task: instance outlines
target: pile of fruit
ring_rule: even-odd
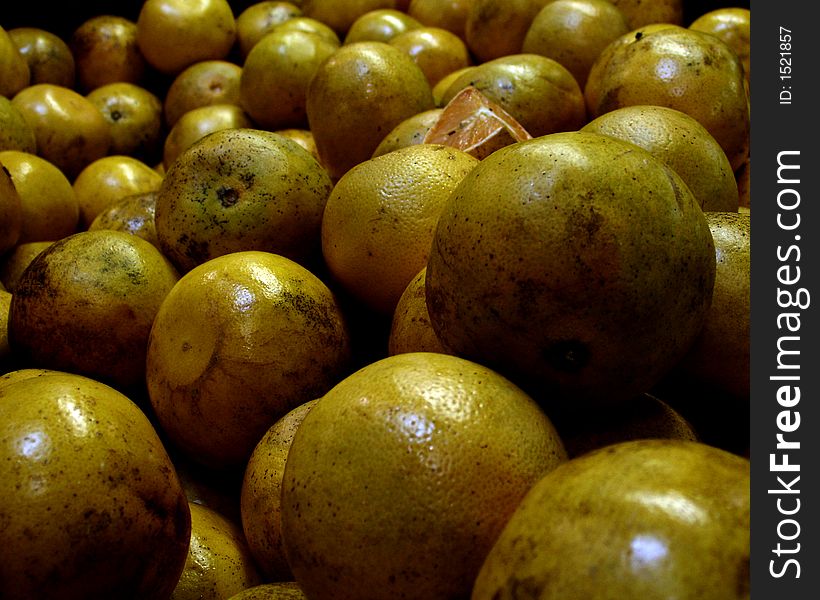
[[[679,0],[226,0],[143,0],[128,15],[98,12],[72,26],[0,26],[0,599],[97,599],[601,599],[664,598],[722,600],[749,598],[749,173],[749,6]]]

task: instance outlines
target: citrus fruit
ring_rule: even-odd
[[[457,70],[471,65],[472,59],[463,40],[453,33],[441,28],[431,27],[420,27],[400,34],[391,39],[389,44],[407,53],[422,70],[432,87],[446,75]]]
[[[421,27],[421,23],[404,12],[390,8],[384,8],[366,12],[357,18],[348,29],[344,38],[344,44],[366,41],[373,41],[388,42],[394,37],[407,31]]]
[[[8,98],[0,95],[0,151],[7,150],[16,150],[36,154],[36,140],[33,129],[29,126],[21,113]]]
[[[308,262],[319,253],[322,215],[332,184],[326,171],[309,152],[293,141],[272,132],[249,129],[224,129],[205,137],[182,153],[169,167],[158,193],[155,216],[157,234],[162,250],[183,272],[213,257],[242,250],[260,250],[274,252],[295,260]]]
[[[381,9],[394,9],[396,0],[302,0],[300,5],[304,16],[320,21],[330,27],[341,37],[345,35],[357,18],[368,12]]]
[[[262,583],[262,579],[254,563],[241,529],[234,523],[213,509],[190,501],[191,533],[187,559],[179,580],[170,597],[171,600],[220,600],[231,596],[243,590]]]
[[[0,286],[0,367],[5,373],[6,369],[6,363],[11,356],[11,350],[8,339],[8,320],[12,294]]]
[[[155,246],[136,236],[114,231],[87,231],[74,234],[55,242],[36,256],[22,274],[15,288],[9,321],[9,337],[12,350],[33,366],[76,372],[125,389],[141,384],[144,380],[146,350],[151,326],[161,302],[178,279],[177,272]]]
[[[245,466],[256,444],[276,420],[297,405],[322,395],[344,373],[349,357],[349,342],[344,318],[333,294],[322,281],[305,268],[281,256],[265,252],[235,252],[206,261],[184,275],[167,296],[156,316],[149,340],[146,379],[152,407],[165,433],[190,459],[215,469]]]
[[[106,208],[99,212],[92,222],[88,225],[88,230],[102,229],[120,231],[136,235],[159,247],[154,219],[156,203],[157,191],[150,191],[142,193],[130,194],[113,202]]]
[[[225,103],[227,104],[210,104],[191,109],[182,115],[167,134],[163,147],[163,164],[167,171],[180,155],[198,141],[212,133],[230,129],[250,128],[255,125],[249,115],[237,104]]]
[[[468,86],[457,93],[447,104],[433,126],[429,129],[424,138],[423,143],[447,145],[464,151],[480,160],[501,148],[516,142],[531,139],[531,135],[522,127],[520,123],[498,104],[492,101],[474,87]]]
[[[9,172],[0,161],[0,256],[2,256],[9,250],[16,246],[21,235],[23,222],[23,211],[21,199]]]
[[[548,3],[536,14],[527,31],[522,44],[521,52],[538,54],[554,59],[569,70],[582,88],[585,84],[590,68],[604,48],[614,40],[630,31],[623,13],[608,0],[555,0]]]
[[[556,132],[578,130],[586,121],[586,111],[582,90],[572,74],[563,66],[555,60],[535,54],[517,54],[506,56],[474,66],[454,80],[442,97],[442,102],[446,104],[465,87],[472,86],[503,108],[513,117],[534,137]]]
[[[98,109],[109,123],[111,135],[111,143],[108,154],[132,156],[141,160],[154,161],[161,146],[162,137],[165,132],[163,128],[163,104],[157,95],[142,86],[128,82],[117,82],[98,86],[86,96]]]
[[[321,161],[335,182],[353,166],[370,158],[383,137],[403,120],[425,110],[434,108],[431,90],[424,73],[405,53],[383,42],[358,42],[342,46],[319,66],[309,84],[306,99],[306,112],[310,129],[313,133]]]
[[[505,522],[532,484],[565,460],[565,450],[549,419],[523,391],[486,367],[453,356],[431,353],[408,353],[373,362],[336,384],[308,412],[295,434],[286,460],[282,496],[282,526],[286,557],[306,596],[319,598],[424,599],[467,597],[483,558]]]
[[[526,597],[545,599],[580,597],[592,600],[623,598],[657,598],[670,597],[705,600],[739,600],[749,597],[749,569],[750,465],[749,460],[701,443],[677,440],[641,440],[612,445],[570,460],[548,473],[534,485],[509,520],[483,564],[472,593],[473,600],[516,597],[525,585]]]
[[[205,60],[194,63],[176,75],[168,88],[163,101],[163,109],[166,125],[170,128],[174,126],[183,114],[193,109],[214,104],[230,104],[239,105],[240,95],[240,80],[243,67],[225,60]]]
[[[472,0],[413,0],[408,4],[407,13],[426,26],[439,27],[458,35],[461,39],[465,39],[465,31],[467,18]]]
[[[337,47],[341,45],[341,41],[338,34],[328,25],[323,22],[313,18],[303,16],[299,17],[294,17],[279,24],[274,28],[282,32],[287,31],[294,31],[294,30],[317,34],[324,39],[336,45]]]
[[[36,27],[19,27],[7,31],[10,37],[28,63],[30,76],[29,85],[40,83],[50,83],[71,88],[75,83],[75,63],[73,55],[68,45],[62,38],[48,30]]]
[[[107,83],[124,82],[139,84],[145,76],[147,65],[137,43],[137,23],[120,15],[95,15],[82,22],[73,32],[69,40],[69,44],[75,60],[76,82],[80,90],[88,92]]]
[[[737,211],[739,200],[737,181],[728,159],[720,144],[713,137],[697,120],[683,112],[662,106],[636,105],[613,110],[602,115],[583,126],[580,130],[603,134],[636,144],[648,151],[675,171],[685,181],[703,211]]]
[[[0,25],[0,96],[4,96],[10,98],[24,88],[29,85],[30,77],[30,73],[28,63],[19,51],[6,30]]]
[[[73,184],[75,195],[80,211],[81,228],[86,229],[97,216],[117,201],[129,195],[157,191],[164,177],[141,161],[130,156],[118,155],[110,155],[97,160],[85,167],[76,178]]]
[[[724,42],[712,35],[678,26],[668,25],[632,31],[614,41],[601,54],[591,68],[584,91],[590,118],[630,105],[658,105],[676,109],[691,116],[703,125],[722,147],[733,169],[738,169],[749,152],[749,106],[740,59]]]
[[[281,526],[281,491],[287,455],[296,431],[304,418],[319,399],[314,399],[295,407],[276,421],[264,435],[255,447],[245,468],[240,497],[241,520],[247,543],[254,558],[267,579],[271,581],[286,581],[294,578],[285,556]]]
[[[636,29],[651,24],[664,23],[678,25],[683,25],[683,0],[611,0],[612,4],[616,6],[625,16],[630,29]]]
[[[0,530],[0,596],[13,600],[38,597],[57,598],[98,598],[167,599],[179,578],[185,561],[190,533],[190,511],[173,465],[154,427],[139,407],[121,393],[97,381],[77,375],[45,370],[30,371],[0,384],[0,503],[3,507],[3,526]]]
[[[308,85],[319,65],[337,49],[338,45],[314,33],[295,30],[277,30],[264,36],[249,53],[244,62],[240,79],[240,104],[258,126],[270,130],[308,126],[305,106]]]
[[[19,243],[0,258],[0,281],[4,287],[9,292],[13,292],[16,287],[23,272],[31,261],[43,250],[50,246],[54,242],[50,241],[27,242]]]
[[[703,329],[692,347],[676,369],[677,375],[690,383],[697,382],[705,388],[722,391],[744,403],[748,400],[750,393],[750,291],[751,215],[734,212],[710,212],[705,215],[716,247],[716,269],[715,284],[710,309]]]
[[[472,0],[465,24],[465,40],[471,52],[480,63],[487,62],[501,57],[520,53],[526,33],[538,11],[551,0]]]
[[[293,128],[277,129],[274,132],[295,142],[307,150],[318,162],[319,158],[312,132],[308,129]]]
[[[392,355],[411,352],[434,352],[444,354],[448,353],[436,335],[432,327],[427,309],[425,292],[426,268],[425,266],[408,285],[400,297],[392,318],[388,342],[388,354]]]
[[[50,162],[37,155],[13,150],[0,151],[0,161],[9,175],[19,196],[22,210],[22,221],[18,243],[47,240],[56,240],[75,232],[79,222],[79,205],[73,187],[63,172]]]
[[[56,85],[43,83],[27,87],[14,96],[12,101],[34,132],[38,155],[60,168],[71,181],[86,165],[107,154],[111,145],[111,133],[109,124],[99,109],[89,100],[72,89]]]
[[[236,38],[236,22],[231,6],[227,0],[204,0],[193,2],[182,0],[146,0],[142,5],[136,22],[138,46],[147,63],[160,72],[169,75],[175,75],[190,65],[200,61],[226,58],[234,45]]]
[[[373,152],[372,158],[385,154],[394,150],[412,145],[423,143],[425,135],[436,122],[442,112],[443,108],[434,108],[409,117],[397,125],[386,135]]]
[[[438,222],[427,267],[426,298],[432,325],[443,343],[455,353],[492,366],[528,389],[539,389],[539,397],[556,410],[572,410],[617,403],[649,389],[684,355],[702,327],[709,307],[715,274],[714,245],[703,213],[679,176],[649,153],[629,143],[593,133],[567,131],[517,143],[493,153],[467,174],[446,202]]]
[[[747,82],[750,80],[750,9],[741,7],[722,7],[707,12],[698,17],[688,26],[691,29],[711,34],[719,38],[731,48],[740,59],[743,66]]]
[[[373,310],[390,316],[406,286],[427,262],[434,228],[441,210],[450,193],[467,173],[478,164],[478,160],[460,150],[439,145],[419,144],[409,146],[360,163],[344,175],[335,185],[328,198],[322,220],[321,236],[323,256],[332,275],[347,291]]]
[[[462,75],[473,69],[475,65],[471,65],[457,70],[450,73],[441,78],[433,87],[432,89],[434,100],[436,107],[443,107],[444,103],[443,98],[447,90],[454,81]]]
[[[248,5],[236,18],[237,38],[241,57],[243,61],[255,44],[275,27],[288,19],[301,16],[302,12],[298,5],[302,2],[293,3],[285,1],[269,0],[263,0]]]

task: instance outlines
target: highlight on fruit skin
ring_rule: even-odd
[[[558,600],[573,597],[600,600],[616,598],[667,597],[706,600],[748,600],[750,581],[750,463],[747,459],[699,442],[676,440],[640,440],[609,445],[562,464],[534,484],[506,525],[483,564],[472,591],[472,600],[516,597],[525,581],[527,598]]]
[[[476,363],[448,355],[421,352],[396,355],[373,362],[340,381],[312,407],[296,432],[286,461],[282,494],[282,527],[286,556],[295,576],[308,597],[352,600],[357,598],[433,600],[468,596],[481,562],[506,519],[534,481],[566,460],[566,452],[549,418],[526,393],[504,377]]]

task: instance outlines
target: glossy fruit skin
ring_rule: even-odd
[[[613,404],[643,392],[659,380],[686,352],[705,321],[714,283],[714,246],[704,215],[680,177],[644,150],[627,143],[594,133],[565,131],[505,147],[486,158],[462,180],[441,212],[427,267],[427,303],[433,327],[444,344],[458,354],[494,367],[528,389],[536,388],[548,404],[570,410],[598,404]]]
[[[73,89],[53,84],[42,83],[26,87],[11,99],[35,133],[38,155],[52,163],[63,171],[69,180],[73,180],[86,165],[107,154],[111,145],[111,134],[109,125],[102,114],[93,103]]]
[[[271,0],[263,0],[251,4],[238,15],[236,20],[237,28],[237,37],[240,53],[244,60],[253,47],[265,34],[269,33],[278,25],[289,19],[301,16],[302,12],[297,4],[285,1]]]
[[[355,598],[432,600],[467,596],[482,559],[510,512],[537,478],[565,460],[564,449],[549,420],[518,387],[484,367],[453,356],[430,353],[407,353],[373,362],[338,383],[316,403],[299,426],[287,457],[282,493],[282,524],[286,555],[295,576],[308,597],[346,600]]]
[[[287,258],[267,252],[248,251],[230,253],[207,261],[185,274],[164,300],[153,323],[147,351],[146,381],[151,404],[164,431],[191,460],[216,470],[239,468],[245,465],[259,440],[275,421],[297,405],[320,396],[349,368],[350,344],[345,320],[336,299],[326,285],[308,270]],[[191,306],[202,307],[191,315]]]
[[[478,165],[479,161],[464,151],[436,144],[416,144],[360,163],[347,172],[331,190],[322,218],[322,253],[328,268],[336,280],[349,292],[370,308],[386,316],[392,315],[399,298],[408,284],[420,269],[424,267],[430,254],[430,247],[437,220],[450,194],[466,174]]]
[[[184,564],[190,533],[190,517],[187,501],[160,438],[143,412],[130,399],[102,383],[76,375],[50,371],[32,371],[17,378],[0,380],[0,519],[5,524],[0,531],[0,595],[10,600],[37,598],[71,599],[96,598],[168,599]]]
[[[17,244],[22,231],[23,211],[20,197],[9,173],[0,161],[0,257]]]
[[[435,352],[444,354],[448,353],[436,335],[431,323],[427,308],[425,291],[426,271],[426,266],[408,285],[400,297],[392,318],[388,341],[388,354],[392,355],[410,352]]]
[[[648,151],[678,173],[693,193],[698,204],[705,212],[716,211],[736,211],[739,203],[738,185],[729,160],[718,142],[697,120],[683,112],[663,106],[645,105],[628,106],[605,113],[587,123],[580,130],[603,134],[636,144]]]
[[[249,53],[243,65],[239,90],[240,104],[258,126],[270,130],[307,126],[306,107],[306,96],[309,83],[320,64],[339,48],[336,44],[316,34],[295,30],[276,31],[270,33],[257,43]]]
[[[75,82],[75,63],[73,55],[68,45],[60,37],[49,31],[34,27],[18,27],[7,32],[28,62],[30,75],[29,85],[40,83],[51,83],[68,87],[73,87]]]
[[[536,54],[520,53],[506,56],[474,66],[454,80],[440,99],[445,105],[464,88],[472,86],[505,109],[534,137],[565,131],[576,131],[586,122],[586,111],[582,90],[570,71],[553,59]]]
[[[525,53],[534,53],[552,58],[567,68],[583,88],[590,68],[606,45],[618,37],[630,31],[623,13],[608,0],[558,0],[546,4],[537,14],[531,23],[523,42],[521,51]]]
[[[163,125],[163,106],[158,96],[144,87],[128,82],[117,82],[97,87],[86,96],[100,111],[110,125],[111,135],[110,155],[125,155],[151,162],[155,159],[164,134]]]
[[[293,576],[285,555],[281,521],[281,492],[287,455],[296,432],[302,421],[319,399],[312,399],[294,408],[274,423],[255,447],[245,468],[240,497],[241,522],[249,548],[261,570],[269,581],[291,581]]]
[[[64,173],[52,163],[36,154],[11,150],[0,152],[0,162],[11,175],[21,202],[22,220],[18,243],[60,239],[75,232],[79,222],[79,205],[71,183]]]
[[[595,600],[621,600],[625,598],[677,598],[688,600],[740,600],[749,599],[749,573],[750,465],[747,459],[704,444],[677,440],[641,440],[608,446],[562,464],[534,485],[508,522],[481,569],[472,592],[472,600],[508,599],[524,597],[550,600],[574,597]]]
[[[35,366],[64,370],[86,375],[124,389],[141,384],[145,374],[145,358],[149,332],[160,304],[180,276],[156,247],[136,236],[121,232],[100,230],[79,232],[57,241],[35,257],[23,273],[16,287],[10,313],[9,332],[12,347]]]
[[[85,21],[72,33],[69,44],[75,58],[76,80],[80,90],[87,92],[107,84],[121,82],[139,84],[145,75],[147,64],[139,49],[137,42],[137,24],[133,21],[118,15],[97,15]]]
[[[239,84],[243,66],[224,60],[207,60],[198,62],[186,68],[176,76],[167,90],[163,103],[164,121],[170,130],[187,111],[203,106],[215,104],[239,104]]]
[[[424,72],[432,88],[439,80],[448,74],[457,70],[472,65],[472,59],[466,46],[461,38],[445,29],[432,27],[420,27],[395,36],[389,43],[407,53]]]
[[[163,251],[182,273],[209,259],[235,251],[256,250],[273,252],[304,263],[316,256],[320,250],[321,218],[332,184],[327,172],[308,151],[295,142],[275,133],[254,129],[222,129],[200,140],[181,154],[168,169],[159,191],[155,214],[157,233]]]
[[[724,41],[740,58],[744,68],[744,74],[748,83],[750,79],[750,9],[738,7],[725,7],[713,10],[699,16],[689,25],[690,29],[712,34]]]
[[[216,510],[193,502],[189,502],[191,517],[191,536],[187,560],[180,579],[169,600],[221,600],[248,588],[262,583],[262,579],[251,555],[241,529],[238,525]]]
[[[10,98],[30,84],[30,70],[27,61],[20,53],[6,30],[0,25],[0,95]]]
[[[171,129],[164,141],[162,165],[168,170],[179,155],[208,134],[228,129],[250,128],[254,126],[253,121],[241,107],[236,104],[210,104],[195,108],[183,114]]]
[[[93,162],[83,169],[72,184],[80,209],[80,217],[83,229],[87,229],[96,217],[118,200],[130,195],[157,191],[162,181],[162,175],[138,159],[124,155],[110,155]]]
[[[175,75],[196,62],[213,59],[223,59],[227,57],[236,39],[236,23],[230,4],[225,0],[198,0],[191,2],[180,0],[147,0],[142,5],[137,21],[137,40],[138,46],[146,61],[157,70],[168,75]]]
[[[383,42],[358,42],[343,46],[319,66],[308,87],[306,102],[306,113],[321,159],[333,180],[337,180],[355,165],[368,159],[386,134],[402,121],[422,111],[434,108],[431,88],[424,74],[411,58],[399,50]]]
[[[154,220],[157,192],[139,193],[127,196],[115,202],[97,215],[88,227],[89,230],[106,229],[126,232],[141,237],[155,246],[159,247]]]
[[[735,52],[715,36],[673,25],[654,24],[642,29],[634,30],[612,42],[601,54],[591,68],[584,91],[589,117],[594,118],[621,107],[636,105],[657,105],[676,109],[693,117],[718,141],[728,158],[733,170],[738,168],[748,155],[750,122],[749,107],[742,64]]]

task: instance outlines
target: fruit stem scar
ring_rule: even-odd
[[[229,207],[234,205],[238,202],[239,198],[239,193],[233,188],[223,186],[217,189],[216,193],[219,200],[224,207]]]

